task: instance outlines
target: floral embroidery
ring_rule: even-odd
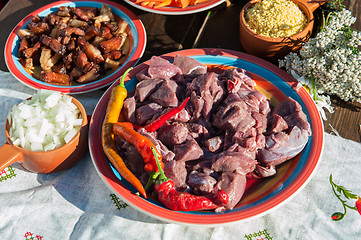
[[[43,238],[43,236],[37,235],[34,237],[33,238],[33,233],[29,232],[26,232],[24,236],[26,240],[42,240]]]
[[[358,200],[356,202],[355,206],[357,209],[357,210],[361,216],[361,200],[360,196],[358,196]]]
[[[125,203],[120,200],[115,194],[111,193],[110,196],[112,199],[117,209],[120,210],[124,208],[128,207],[128,204]]]
[[[265,229],[262,231],[256,232],[252,234],[253,233],[246,235],[245,236],[246,240],[271,240],[273,239],[267,231],[267,229]]]
[[[0,182],[1,182],[16,176],[14,168],[13,168],[10,166],[4,169],[4,170],[0,172]]]
[[[357,195],[352,193],[344,187],[339,185],[335,184],[332,179],[332,173],[329,178],[330,183],[333,191],[337,198],[339,199],[343,206],[344,212],[336,212],[331,215],[331,219],[335,221],[337,221],[341,220],[345,216],[347,212],[347,208],[358,211],[361,216],[361,200],[360,196]],[[354,207],[346,203],[348,199],[349,200],[354,200],[352,199],[357,199],[357,200]],[[344,200],[340,197],[344,196],[347,200]]]

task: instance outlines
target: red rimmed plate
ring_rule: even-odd
[[[35,89],[45,89],[59,91],[65,93],[75,94],[93,91],[103,87],[109,85],[121,76],[125,70],[137,64],[144,52],[146,44],[146,33],[143,25],[136,15],[122,5],[107,0],[91,1],[83,1],[57,1],[47,5],[31,13],[18,23],[9,36],[6,43],[4,53],[5,57],[5,61],[10,72],[22,83]],[[101,8],[103,3],[112,8],[113,13],[127,22],[131,33],[129,44],[131,49],[126,59],[119,68],[100,79],[93,82],[82,84],[76,84],[69,86],[63,86],[46,83],[35,78],[24,69],[20,62],[17,54],[20,40],[16,33],[21,29],[26,29],[28,24],[34,15],[38,15],[43,17],[53,12],[57,11],[60,6],[81,7],[88,7]]]
[[[183,8],[177,7],[171,7],[171,6],[155,8],[145,6],[135,3],[135,0],[123,0],[134,7],[145,11],[159,14],[170,15],[182,15],[191,14],[207,10],[217,6],[226,1],[227,0],[209,0],[205,2]]]
[[[293,197],[311,178],[317,166],[321,156],[323,147],[323,125],[317,109],[313,101],[305,89],[297,87],[297,82],[288,74],[274,65],[256,57],[246,54],[230,50],[218,49],[190,49],[166,54],[161,57],[171,60],[177,54],[191,57],[202,63],[216,68],[221,67],[239,67],[248,71],[257,84],[257,88],[269,98],[272,104],[276,104],[286,98],[291,97],[301,104],[311,126],[312,135],[303,151],[293,159],[281,165],[276,176],[267,179],[257,180],[248,180],[246,191],[242,199],[234,209],[218,213],[199,211],[183,212],[170,210],[151,198],[147,200],[135,194],[138,191],[125,181],[111,165],[105,156],[102,149],[100,131],[111,89],[116,83],[108,89],[97,104],[90,122],[89,139],[89,147],[93,162],[100,176],[108,187],[129,205],[146,214],[165,221],[181,223],[182,224],[214,226],[253,218],[264,214],[274,209]],[[133,69],[126,78],[128,91],[132,90],[136,84],[135,74],[143,70],[149,65],[149,60]]]

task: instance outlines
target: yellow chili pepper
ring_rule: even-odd
[[[133,68],[129,68],[124,74],[119,85],[113,88],[110,96],[106,111],[105,119],[104,119],[102,127],[102,133],[101,135],[103,150],[105,154],[123,178],[127,180],[131,184],[146,198],[147,198],[146,192],[142,184],[136,176],[128,169],[123,160],[117,153],[114,142],[113,125],[118,122],[121,110],[123,106],[124,101],[127,96],[127,91],[124,85],[124,81],[126,74]]]

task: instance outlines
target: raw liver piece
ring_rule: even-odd
[[[136,109],[136,101],[134,97],[130,97],[130,98],[125,99],[123,106],[122,113],[126,121],[133,122],[131,123],[136,123],[135,111]]]
[[[258,152],[257,156],[257,160],[263,164],[267,166],[275,166],[280,164],[294,157],[302,151],[308,141],[309,133],[306,131],[308,130],[300,129],[296,125],[288,135],[282,132],[280,133],[275,133],[271,135],[266,137],[266,147]]]
[[[310,125],[307,120],[307,118],[305,114],[302,110],[302,108],[300,104],[296,101],[291,98],[286,99],[288,100],[283,101],[274,108],[273,114],[277,114],[284,118],[289,127],[297,126],[298,128],[306,130],[311,136],[311,132]]]
[[[213,160],[213,161],[211,169],[215,171],[216,172],[232,172],[237,171],[240,173],[246,174],[254,170],[257,163],[257,161],[247,156],[240,152],[225,151],[217,155]]]
[[[194,76],[207,73],[207,66],[198,62],[198,61],[192,58],[178,54],[174,57],[174,61],[173,64],[181,69],[183,75],[190,76],[188,75]]]
[[[160,86],[154,93],[150,95],[149,99],[150,99],[164,107],[177,107],[179,102],[176,94],[178,87],[178,86],[176,82],[171,80],[164,80]]]
[[[246,185],[246,176],[242,174],[229,172],[223,172],[218,182],[217,183],[215,188],[219,190],[220,189],[224,191],[228,194],[229,200],[226,206],[224,206],[228,209],[233,209],[236,205],[241,199],[244,193]]]
[[[174,181],[175,185],[176,188],[180,188],[185,186],[186,185],[187,171],[185,166],[185,162],[172,160],[164,163],[164,172],[166,176]]]
[[[153,116],[162,111],[162,106],[156,103],[149,103],[149,104],[139,107],[136,111],[136,121],[138,125],[144,125],[148,120],[152,119]]]
[[[192,188],[194,193],[196,194],[203,195],[211,193],[213,190],[214,186],[216,183],[217,182],[215,178],[206,173],[196,172],[198,171],[193,171],[189,174],[188,179],[188,183],[191,188]]]
[[[247,106],[243,100],[236,94],[230,94],[225,100],[223,103],[218,109],[215,115],[213,124],[217,127],[224,130],[232,130],[236,129],[239,123],[243,120],[246,115],[248,115]]]
[[[203,155],[203,151],[198,144],[194,139],[191,139],[182,144],[178,145],[175,145],[173,150],[175,155],[175,160],[180,161],[186,161],[195,160],[201,158]]]
[[[166,146],[171,147],[172,147],[177,144],[181,144],[185,142],[187,140],[188,132],[188,128],[180,124],[173,124],[169,125],[165,125],[160,128],[158,132],[158,139],[162,141]]]
[[[180,68],[174,65],[167,60],[157,56],[153,56],[150,60],[150,66],[149,64],[148,74],[151,78],[156,79],[166,79],[164,80],[170,79],[175,76],[178,75],[182,74],[182,72]]]
[[[158,79],[151,79],[149,80],[144,80],[140,82],[136,85],[135,92],[135,96],[140,100],[138,101],[142,102],[158,88],[162,82],[162,80]]]

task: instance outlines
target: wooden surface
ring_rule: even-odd
[[[210,10],[210,16],[207,11],[195,14],[175,16],[161,15],[146,12],[135,8],[122,1],[118,0],[117,2],[125,6],[136,14],[142,21],[146,29],[147,35],[147,46],[144,54],[140,62],[147,60],[154,55],[158,55],[182,49],[197,48],[222,48],[243,51],[239,41],[239,14],[241,9],[247,1],[243,0],[231,0],[231,5],[226,7],[226,2]],[[361,121],[361,104],[357,104],[348,102],[344,102],[335,97],[332,97],[332,102],[335,112],[331,114],[327,113],[328,120],[324,122],[325,130],[327,132],[337,131],[340,136],[359,142],[361,142],[361,133],[360,129]],[[4,71],[8,71],[3,59],[3,50],[7,37],[10,32],[21,19],[36,9],[54,1],[46,0],[10,0],[0,13],[0,49],[1,55],[0,66],[0,70]],[[353,27],[361,31],[361,5],[360,1],[354,0],[347,0],[342,3],[349,9],[357,19]]]

